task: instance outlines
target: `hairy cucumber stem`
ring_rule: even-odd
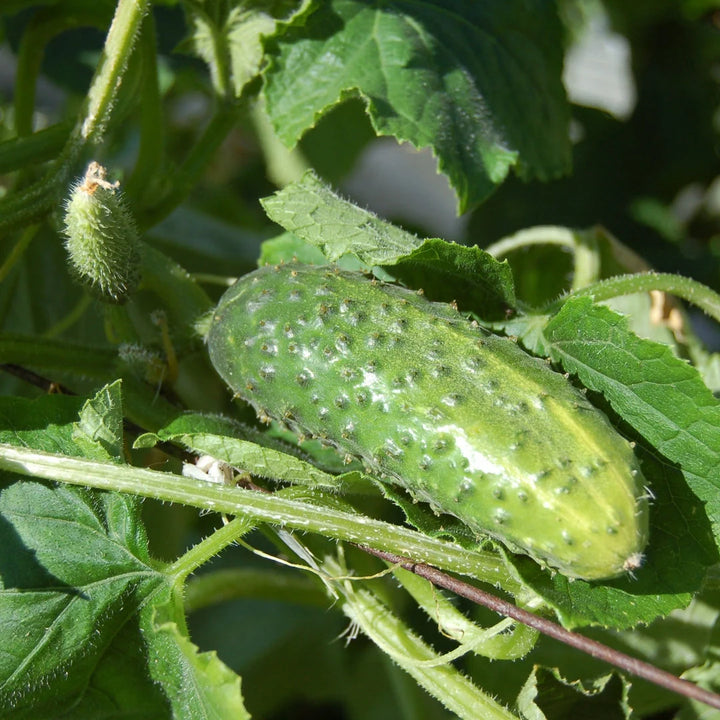
[[[573,290],[584,287],[597,279],[600,268],[600,257],[598,252],[597,239],[598,230],[593,228],[588,230],[574,230],[560,226],[538,226],[519,231],[488,246],[485,251],[497,259],[502,258],[515,251],[536,245],[555,245],[572,251],[574,258],[574,268],[572,286]]]
[[[81,486],[117,491],[244,517],[257,522],[264,522],[395,552],[401,552],[421,560],[504,588],[510,594],[522,593],[524,589],[496,553],[482,550],[470,551],[456,544],[427,537],[418,532],[329,507],[196,480],[170,473],[94,461],[8,445],[0,443],[0,469],[38,478],[50,479]]]
[[[240,517],[234,519],[216,530],[210,535],[195,545],[173,562],[165,567],[165,572],[174,577],[178,583],[184,582],[187,577],[196,570],[253,529],[257,524],[250,518]]]
[[[716,321],[720,323],[720,295],[698,281],[675,274],[650,272],[612,277],[574,291],[544,308],[543,312],[556,312],[568,298],[588,296],[599,302],[617,297],[641,292],[662,291],[679,297],[697,306]]]

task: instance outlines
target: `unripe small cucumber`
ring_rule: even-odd
[[[86,288],[104,302],[120,304],[124,303],[136,288],[140,279],[140,247],[135,222],[126,204],[118,183],[111,183],[106,180],[106,169],[94,161],[89,164],[84,177],[73,186],[65,206],[64,229],[69,260],[73,273]]]
[[[386,482],[399,484],[437,510],[457,517],[476,532],[488,534],[573,578],[595,579],[610,578],[639,566],[648,533],[648,510],[642,478],[631,446],[567,379],[524,351],[509,339],[484,332],[449,306],[431,302],[417,293],[331,268],[293,264],[262,268],[240,279],[219,301],[207,340],[212,364],[236,394],[251,403],[262,418],[278,419],[302,434],[324,438],[344,453],[359,457]]]

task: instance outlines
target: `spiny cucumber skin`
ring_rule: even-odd
[[[261,417],[280,420],[304,435],[322,437],[349,455],[358,456],[387,482],[398,484],[439,511],[453,515],[478,532],[492,536],[571,577],[593,580],[613,577],[638,567],[648,534],[648,511],[642,477],[631,447],[569,381],[507,339],[483,332],[446,304],[431,303],[415,292],[330,268],[293,264],[262,268],[240,279],[219,301],[207,340],[212,364],[236,394],[252,404]]]

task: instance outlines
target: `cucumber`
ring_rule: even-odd
[[[65,206],[64,223],[65,244],[72,273],[91,293],[104,302],[115,304],[123,304],[136,289],[140,280],[141,253],[137,227],[118,184],[106,180],[107,170],[94,160],[89,164],[84,177],[73,185]]]
[[[590,580],[609,578],[639,568],[648,534],[648,509],[644,482],[631,446],[568,380],[506,338],[487,333],[448,305],[430,302],[419,293],[366,278],[362,274],[292,263],[274,267],[266,266],[240,279],[219,301],[208,336],[209,355],[216,370],[236,394],[253,405],[262,420],[278,419],[300,434],[324,439],[349,456],[357,456],[384,481],[405,487],[417,500],[429,502],[436,511],[453,515],[479,534],[487,534],[568,576]]]

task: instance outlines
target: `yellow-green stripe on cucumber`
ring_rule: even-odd
[[[241,278],[219,301],[207,340],[212,364],[236,394],[252,404],[261,417],[281,420],[301,434],[323,438],[343,452],[360,458],[385,481],[405,487],[416,498],[454,516],[478,533],[488,534],[568,576],[590,580],[614,577],[639,566],[648,535],[648,509],[643,479],[630,444],[616,432],[607,419],[564,377],[505,338],[485,332],[447,305],[430,302],[416,292],[332,268],[290,264],[263,268]]]

